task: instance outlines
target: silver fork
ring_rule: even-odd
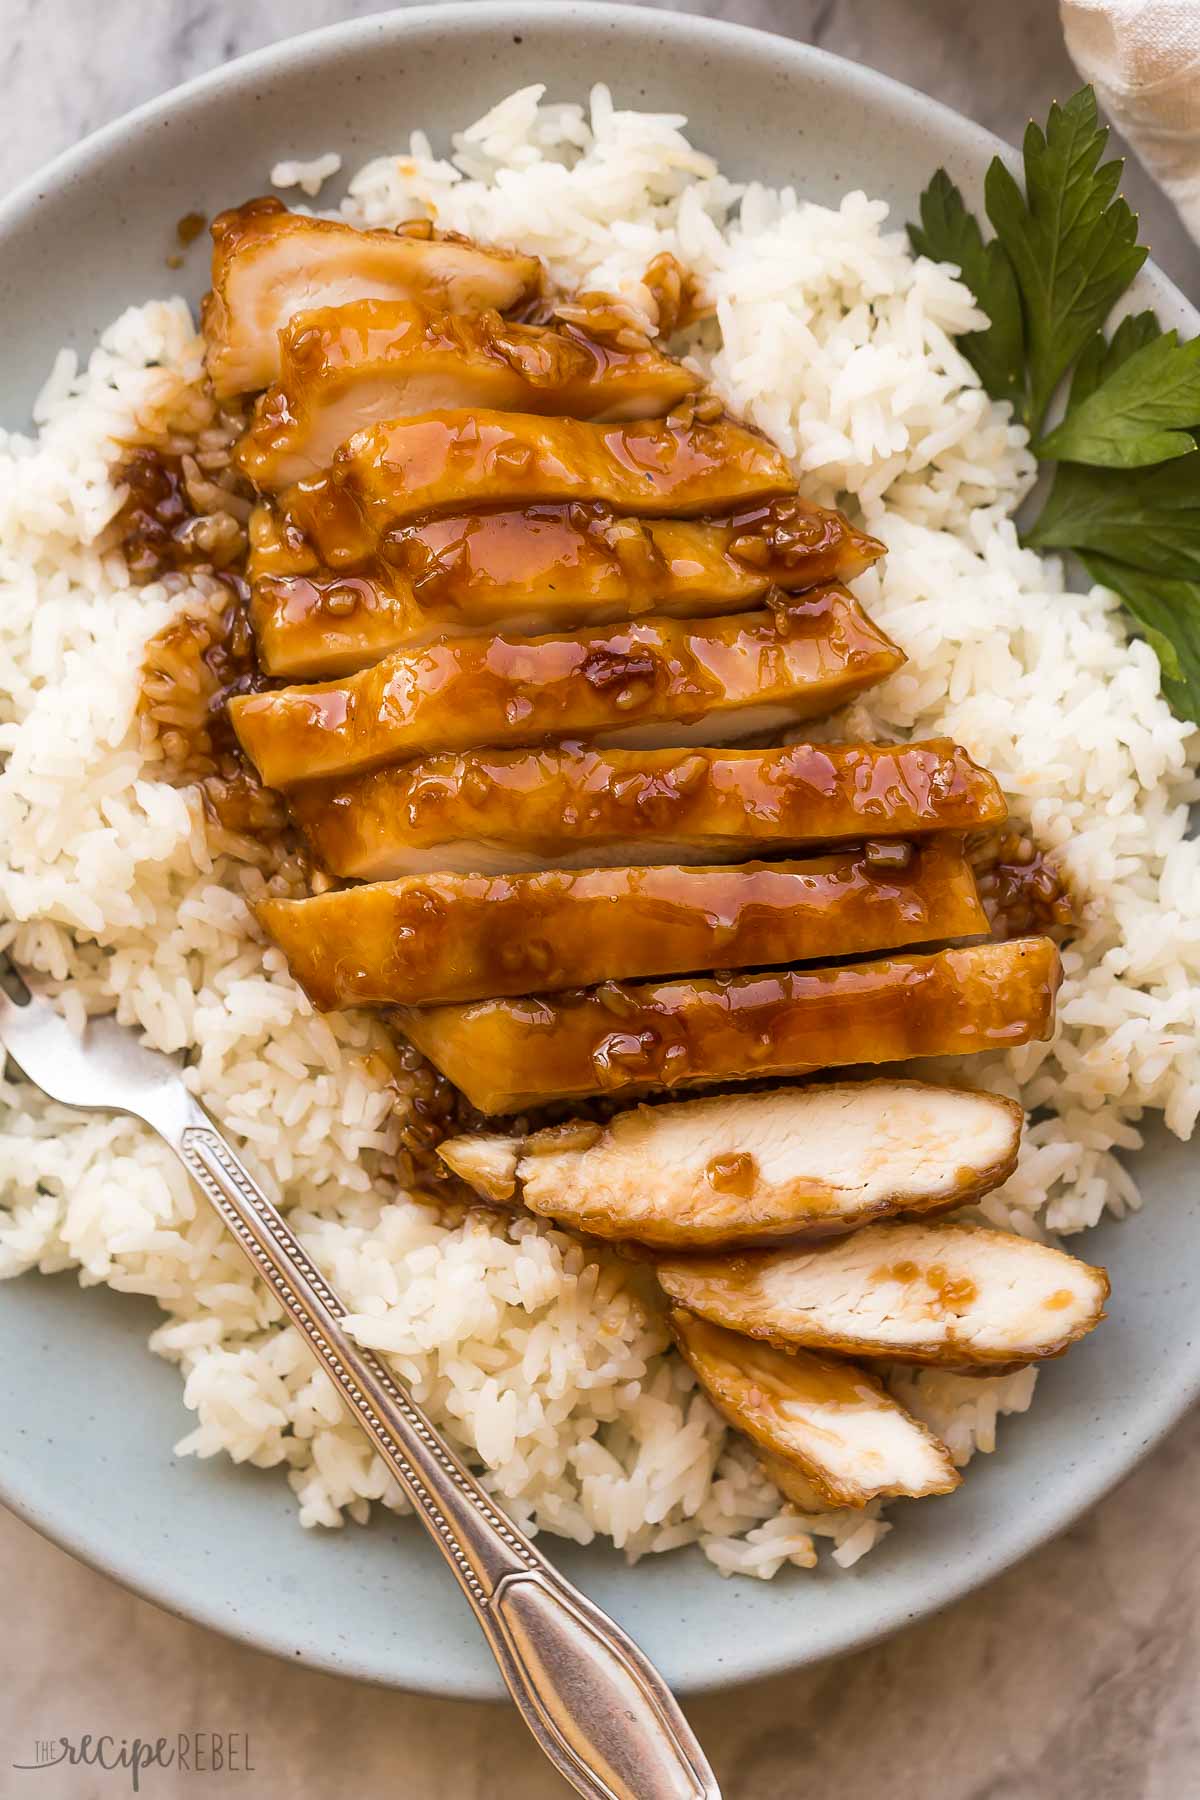
[[[262,1278],[272,1287],[447,1561],[484,1632],[510,1692],[541,1749],[578,1793],[592,1800],[721,1800],[717,1783],[697,1741],[662,1676],[619,1626],[567,1581],[496,1507],[390,1372],[349,1337],[342,1324],[346,1310],[276,1209],[185,1085],[179,1062],[141,1045],[131,1032],[106,1019],[92,1020],[78,1038],[52,1006],[10,975],[7,984],[20,998],[0,987],[0,1046],[45,1094],[69,1107],[127,1113],[146,1121],[170,1145],[219,1213]]]

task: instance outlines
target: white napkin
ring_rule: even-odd
[[[1175,202],[1192,237],[1200,242],[1200,0],[1059,0],[1067,47],[1082,77],[1094,86],[1102,108],[1151,174]]]

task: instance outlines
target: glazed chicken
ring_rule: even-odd
[[[383,230],[360,230],[345,224],[291,213],[276,199],[264,197],[222,213],[213,222],[212,288],[201,309],[207,368],[219,399],[265,387],[281,375],[279,332],[296,313],[371,298],[417,302],[458,311],[513,308],[540,290],[541,268],[537,258],[484,249],[462,239]]]
[[[310,898],[260,897],[256,918],[316,1009],[375,1006],[494,1127],[441,1141],[440,1161],[485,1199],[619,1245],[655,1269],[678,1347],[713,1406],[751,1441],[767,1475],[803,1513],[953,1491],[960,1481],[948,1449],[851,1357],[991,1374],[1062,1352],[1104,1316],[1105,1272],[1026,1239],[942,1219],[996,1189],[1016,1167],[1024,1114],[1011,1099],[905,1079],[864,1079],[866,1067],[1010,1048],[1051,1036],[1062,965],[1049,937],[989,938],[989,915],[1016,932],[1044,914],[1004,910],[1006,848],[996,838],[965,843],[1007,817],[999,783],[954,742],[798,744],[732,749],[832,713],[906,662],[844,586],[885,552],[841,513],[803,501],[783,451],[724,415],[720,399],[599,294],[549,309],[540,262],[419,226],[363,231],[258,200],[216,219],[212,285],[202,317],[217,400],[262,390],[234,459],[256,491],[246,569],[254,653],[212,675],[243,752],[307,838],[314,857]],[[529,1109],[659,1098],[530,1131]],[[660,257],[645,276],[677,319],[685,272]],[[840,1068],[852,1079],[767,1085]],[[416,1083],[412,1127],[435,1124]],[[240,588],[229,609],[245,636]]]
[[[821,1084],[641,1106],[616,1114],[606,1126],[580,1120],[524,1136],[465,1135],[442,1142],[437,1153],[454,1172],[492,1202],[515,1203],[572,1228],[606,1239],[631,1239],[663,1249],[698,1250],[719,1246],[761,1244],[784,1237],[819,1237],[898,1214],[927,1214],[961,1206],[998,1186],[1015,1168],[1022,1125],[1021,1108],[996,1096],[900,1080]],[[745,1327],[692,1298],[683,1271],[696,1267],[734,1271],[740,1262],[734,1257],[665,1264],[661,1280],[672,1298],[739,1330]]]
[[[859,1357],[948,1366],[985,1373],[1060,1354],[1099,1323],[1110,1288],[1106,1273],[1060,1251],[1010,1233],[955,1223],[882,1223],[830,1243],[758,1253],[681,1259],[659,1263],[659,1280],[670,1299],[727,1328],[786,1347],[796,1345]]]
[[[779,1490],[782,1496],[802,1513],[814,1516],[830,1510],[828,1504],[814,1485],[798,1467],[771,1453],[757,1448],[758,1460],[763,1473]],[[817,1560],[814,1553],[813,1567]]]
[[[855,577],[882,553],[882,546],[836,513],[791,496],[716,522],[618,517],[600,505],[580,502],[425,519],[387,533],[364,569],[330,573],[303,539],[289,539],[274,508],[259,507],[251,521],[252,618],[262,667],[271,675],[309,679],[355,671],[402,647],[418,645],[445,631],[461,634],[504,630],[530,634],[589,627],[650,613],[699,617],[754,608],[774,589],[793,591]]]
[[[511,324],[493,309],[472,313],[434,311],[410,302],[363,299],[347,304],[296,314],[280,334],[281,373],[278,382],[260,398],[237,457],[243,472],[261,488],[274,489],[320,472],[351,434],[381,423],[441,409],[493,410],[617,421],[663,416],[700,386],[700,378],[653,347],[647,338],[601,341],[572,325],[542,326]]]
[[[399,1028],[484,1114],[511,1114],[549,1101],[803,1074],[821,1069],[1006,1048],[1050,1035],[1061,970],[1057,950],[1049,939],[1029,937],[922,954],[906,953],[849,965],[670,980],[641,985],[606,984],[581,994],[520,999],[498,998],[463,1005],[397,1010]]]
[[[268,787],[286,788],[306,780],[366,771],[406,756],[477,746],[530,744],[549,736],[594,736],[636,746],[725,740],[827,713],[894,671],[904,658],[843,589],[825,588],[805,597],[802,609],[782,620],[767,612],[693,623],[654,618],[626,626],[544,637],[446,637],[413,651],[402,651],[340,682],[237,696],[229,713],[242,746]]]
[[[1004,821],[1007,807],[995,779],[948,739],[892,746],[802,744],[762,749],[629,751],[570,744],[515,751],[481,751],[435,755],[360,777],[307,784],[290,795],[292,812],[324,866],[337,876],[380,881],[437,869],[459,873],[686,862],[709,863],[872,837],[909,838],[943,830],[975,830]]]
[[[938,837],[920,846],[869,846],[806,861],[710,868],[682,866],[542,872],[502,876],[431,874],[333,891],[301,900],[267,898],[256,907],[258,920],[285,953],[291,973],[319,1009],[376,1004],[428,1005],[587,986],[595,983],[714,967],[741,968],[776,961],[801,961],[986,934],[989,926],[959,840]],[[876,860],[878,854],[904,850],[904,861]]]
[[[878,1497],[916,1497],[953,1492],[961,1480],[944,1445],[887,1394],[879,1380],[853,1365],[804,1352],[789,1353],[744,1338],[676,1308],[670,1322],[679,1348],[712,1403],[727,1421],[802,1481],[799,1503],[811,1511],[813,1498],[823,1507],[862,1507]]]
[[[345,567],[370,555],[385,532],[424,513],[577,501],[602,503],[628,515],[698,515],[794,493],[797,484],[785,456],[765,440],[734,424],[676,424],[663,420],[602,424],[513,412],[446,410],[356,432],[336,453],[327,476],[315,476],[282,490],[278,502],[288,529],[298,530],[331,568]]]

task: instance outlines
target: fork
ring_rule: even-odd
[[[273,1204],[183,1082],[181,1062],[146,1047],[111,1019],[91,1019],[80,1037],[9,963],[10,979],[0,982],[0,1046],[43,1093],[69,1107],[129,1114],[146,1122],[170,1145],[273,1291],[447,1561],[475,1614],[514,1701],[541,1749],[578,1793],[592,1800],[720,1800],[719,1788],[706,1758],[661,1674],[615,1622],[570,1583],[496,1507],[401,1384],[375,1356],[359,1347],[343,1328],[346,1310]]]

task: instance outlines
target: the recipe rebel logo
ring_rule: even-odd
[[[76,1768],[126,1774],[133,1794],[142,1792],[142,1777],[148,1771],[173,1769],[181,1773],[198,1775],[255,1773],[248,1733],[197,1731],[146,1739],[87,1733],[74,1738],[63,1736],[35,1740],[31,1756],[11,1762],[13,1770],[36,1773],[52,1769]]]

